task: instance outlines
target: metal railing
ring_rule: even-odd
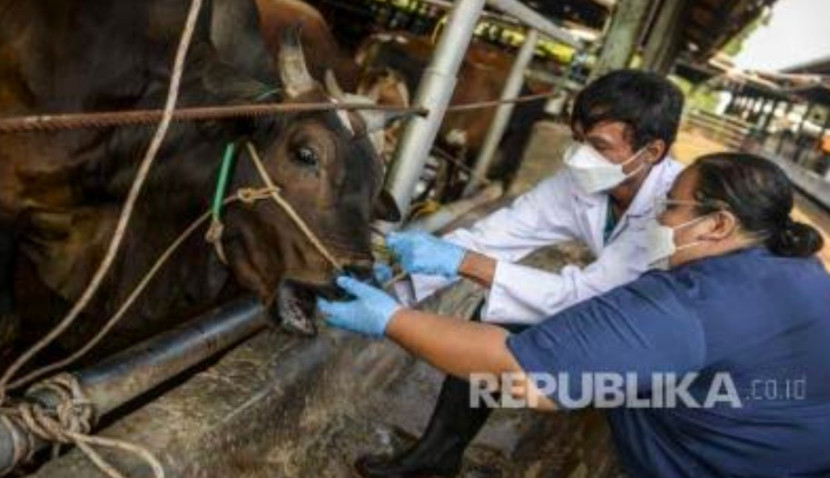
[[[430,63],[423,73],[415,98],[414,105],[429,110],[427,117],[410,119],[406,125],[403,135],[394,156],[386,180],[386,187],[395,199],[404,216],[409,212],[411,201],[427,160],[431,146],[435,140],[453,93],[462,61],[471,42],[475,27],[484,11],[485,0],[459,0],[454,3]],[[521,89],[525,72],[533,56],[533,50],[540,33],[578,48],[583,46],[581,41],[564,29],[554,24],[535,11],[516,0],[486,0],[487,4],[527,26],[529,30],[525,43],[518,55],[501,95],[502,99],[515,98]],[[477,175],[486,170],[495,147],[499,142],[511,115],[513,106],[505,103],[498,108],[483,148],[474,167]],[[442,4],[433,0],[431,4]]]

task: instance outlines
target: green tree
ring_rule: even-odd
[[[768,25],[771,17],[771,10],[766,8],[755,19],[750,22],[741,30],[727,42],[725,46],[720,51],[730,57],[734,58],[742,49],[746,40],[760,27]]]

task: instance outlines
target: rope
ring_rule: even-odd
[[[124,206],[120,214],[116,229],[105,256],[84,292],[64,319],[48,334],[17,359],[5,372],[0,380],[0,404],[4,400],[6,386],[16,372],[35,355],[47,346],[73,323],[97,291],[110,268],[123,240],[134,207],[157,153],[169,127],[176,103],[186,55],[195,26],[202,0],[192,0],[185,26],[177,49],[171,81],[165,108],[165,114],[140,165]]]
[[[124,478],[87,445],[94,445],[118,448],[139,455],[152,466],[157,477],[163,477],[164,473],[154,456],[143,448],[123,441],[89,436],[90,426],[78,417],[68,416],[58,422],[63,423],[77,423],[77,428],[66,427],[56,430],[54,422],[43,426],[43,410],[27,403],[20,403],[15,406],[0,408],[0,423],[6,428],[13,439],[14,455],[13,465],[29,458],[23,451],[35,449],[31,439],[32,434],[46,441],[61,443],[70,443],[62,438],[67,437],[77,446],[105,473],[114,478]],[[197,230],[212,217],[209,210],[192,222],[171,244],[159,257],[126,299],[118,310],[86,345],[69,357],[34,371],[11,384],[9,388],[18,388],[48,373],[65,367],[83,356],[98,344],[121,319],[176,250]],[[75,410],[78,405],[84,404],[84,416],[92,416],[92,404],[87,401],[76,399],[84,396],[73,375],[63,374],[31,387],[29,393],[45,387],[65,398],[59,410]],[[252,204],[257,201],[271,198],[272,191],[267,188],[256,189],[240,188],[235,195],[222,200],[224,206],[237,202]],[[63,384],[68,379],[72,380],[69,388],[74,398],[70,401],[68,395],[52,388],[56,381]],[[66,430],[80,431],[83,436],[76,434],[66,434]],[[11,470],[0,470],[1,476]],[[23,440],[28,442],[24,445],[20,445]],[[32,433],[18,433],[19,430]]]
[[[559,93],[554,89],[546,92],[522,96],[511,99],[495,100],[469,103],[450,105],[446,111],[451,112],[465,111],[479,109],[484,109],[498,106],[504,104],[515,104],[536,101],[543,99],[554,97]]]
[[[118,449],[134,454],[148,465],[156,478],[164,478],[165,473],[161,464],[155,456],[143,447],[119,439],[89,436],[95,418],[93,406],[84,394],[76,378],[70,374],[61,374],[31,388],[26,394],[30,396],[38,392],[47,392],[59,400],[54,409],[48,408],[33,400],[26,400],[0,409],[0,422],[7,430],[13,442],[15,458],[30,459],[35,449],[32,436],[54,444],[53,454],[57,454],[60,444],[74,444],[104,473],[111,478],[125,478],[122,474],[117,470],[93,448],[94,446]],[[0,471],[0,475],[7,473],[11,469]]]
[[[185,241],[191,235],[211,217],[211,212],[206,212],[201,216],[193,221],[171,244],[160,256],[116,312],[90,341],[72,355],[66,358],[36,370],[15,381],[8,386],[14,389],[25,385],[51,372],[64,368],[77,360],[87,353],[118,323],[161,268],[172,255]],[[225,205],[240,199],[232,197],[225,200]]]
[[[192,222],[171,244],[159,257],[115,313],[90,341],[72,355],[64,359],[38,369],[11,383],[8,388],[18,388],[56,370],[64,368],[77,360],[87,353],[119,322],[162,267],[177,249],[199,228],[211,218],[211,229],[213,224],[219,224],[217,237],[211,237],[210,229],[205,239],[216,248],[217,254],[225,262],[221,244],[221,237],[224,227],[220,218],[215,215],[222,207],[238,201],[249,204],[265,199],[272,199],[292,220],[324,258],[338,271],[342,270],[339,262],[295,210],[280,194],[280,190],[271,180],[253,144],[247,142],[246,146],[253,162],[265,185],[263,188],[239,188],[235,196],[214,202],[210,210]],[[226,148],[226,159],[229,152]]]
[[[338,260],[328,250],[323,243],[297,213],[294,209],[280,194],[280,189],[274,184],[269,176],[255,147],[252,143],[247,142],[246,147],[253,162],[262,180],[267,187],[263,190],[268,192],[272,200],[285,211],[295,224],[319,252],[338,272],[343,270]]]
[[[176,54],[163,117],[141,162],[105,256],[84,292],[64,319],[50,332],[15,360],[0,378],[0,404],[6,404],[6,387],[15,374],[32,358],[68,328],[77,318],[96,292],[110,268],[123,240],[133,209],[171,122],[177,99],[186,56],[201,6],[203,0],[192,0]],[[92,414],[91,404],[84,398],[77,382],[61,376],[39,386],[51,388],[64,399],[57,409],[57,415],[52,415],[39,405],[22,403],[16,407],[18,413],[9,413],[5,407],[3,425],[7,427],[15,420],[25,425],[24,429],[45,440],[60,443],[75,443],[99,469],[112,478],[124,478],[121,474],[110,465],[93,449],[92,445],[117,448],[134,453],[149,463],[156,478],[164,478],[164,472],[158,460],[144,448],[123,441],[89,436]],[[14,384],[26,383],[19,381]]]

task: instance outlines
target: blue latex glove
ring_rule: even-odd
[[[394,272],[391,266],[383,262],[375,262],[373,265],[373,274],[376,281],[380,284],[384,284],[390,280],[394,277]]]
[[[402,267],[406,272],[433,275],[439,275],[451,278],[456,276],[466,253],[466,249],[422,231],[413,231],[411,232],[394,232],[389,234],[386,239],[386,245],[399,259]]]
[[[326,322],[332,326],[375,337],[379,337],[384,335],[388,322],[401,305],[383,291],[347,276],[341,276],[336,280],[337,285],[355,297],[355,299],[347,302],[328,301],[318,297],[317,305],[326,318]]]

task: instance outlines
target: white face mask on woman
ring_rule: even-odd
[[[635,153],[625,161],[619,164],[611,162],[590,145],[582,143],[575,143],[566,150],[563,160],[572,173],[579,187],[588,194],[592,194],[609,190],[620,184],[628,178],[638,173],[647,164],[644,162],[628,175],[623,172],[623,166],[633,161],[644,151],[645,147]]]
[[[700,244],[705,241],[696,240],[690,243],[679,246],[675,244],[675,231],[685,228],[702,221],[710,216],[711,214],[704,215],[690,220],[677,226],[672,227],[664,225],[658,222],[657,217],[662,214],[661,207],[657,206],[655,209],[655,217],[651,219],[646,228],[646,244],[648,245],[647,258],[648,264],[657,269],[666,270],[670,267],[669,261],[670,257],[677,252]],[[699,203],[694,201],[676,201],[668,200],[663,203],[694,205],[699,205]]]

